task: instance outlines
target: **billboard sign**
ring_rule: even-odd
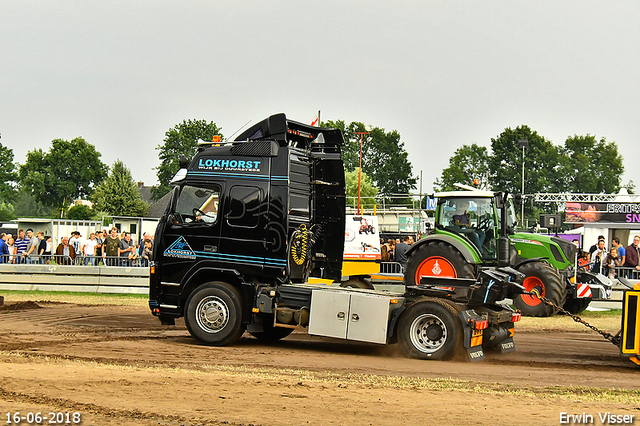
[[[570,223],[640,223],[640,203],[597,202],[567,202],[565,205],[565,222]]]
[[[380,251],[380,244],[378,222],[378,218],[375,216],[364,215],[360,216],[347,215],[345,223],[345,232],[344,255],[344,260],[380,260],[381,256]]]

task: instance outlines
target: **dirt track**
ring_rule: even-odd
[[[348,343],[337,340],[313,337],[297,332],[277,344],[266,346],[246,334],[236,346],[221,348],[201,346],[191,338],[180,320],[175,327],[161,327],[145,306],[95,306],[39,303],[39,308],[0,311],[0,422],[5,425],[7,412],[80,412],[83,424],[134,425],[254,424],[259,425],[342,424],[411,424],[456,425],[460,424],[499,425],[560,424],[560,413],[591,414],[599,425],[598,412],[640,416],[640,369],[618,355],[618,349],[596,334],[584,332],[516,332],[516,351],[508,354],[490,353],[484,362],[433,362],[405,359],[395,345],[388,346]]]

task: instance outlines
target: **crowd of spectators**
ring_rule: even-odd
[[[381,262],[390,262],[399,264],[403,270],[406,266],[407,258],[406,254],[407,252],[415,241],[413,237],[405,235],[402,239],[395,239],[391,238],[386,242],[382,238],[380,239],[381,249]],[[383,271],[386,272],[403,272],[400,270],[398,271]],[[421,238],[419,234],[417,238]]]
[[[16,236],[4,233],[0,233],[0,263],[23,264],[48,264],[52,263],[65,265],[146,266],[152,261],[153,235],[145,232],[139,242],[132,241],[130,232],[121,232],[114,226],[111,230],[91,232],[86,240],[78,231],[71,232],[71,236],[62,236],[58,245],[54,246],[51,236],[45,236],[43,232],[39,231],[34,234],[33,229],[19,229]]]
[[[579,265],[592,272],[605,275],[612,279],[616,278],[620,276],[635,279],[640,278],[640,235],[635,235],[631,244],[625,248],[622,246],[618,237],[613,238],[611,246],[607,248],[605,237],[600,235],[596,244],[592,245],[588,251],[580,251],[578,260]]]

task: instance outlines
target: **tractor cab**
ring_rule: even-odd
[[[496,261],[498,256],[497,242],[500,235],[507,235],[512,232],[508,229],[503,230],[502,211],[506,212],[505,226],[515,223],[515,212],[511,200],[507,199],[506,208],[502,208],[502,198],[497,202],[495,197],[502,197],[491,192],[481,191],[458,191],[435,194],[439,199],[435,220],[436,234],[447,234],[473,247],[484,261]]]

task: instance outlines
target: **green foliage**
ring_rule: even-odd
[[[0,221],[7,221],[11,220],[16,219],[14,206],[10,203],[4,201],[0,201]]]
[[[16,167],[14,163],[14,157],[13,150],[0,144],[0,168],[0,202],[11,201],[15,200],[17,194],[16,185],[15,185],[17,178]]]
[[[60,218],[60,212],[55,208],[46,206],[40,202],[36,201],[35,198],[30,190],[23,188],[19,188],[16,199],[13,203],[16,217],[33,218]]]
[[[182,120],[184,121],[170,129],[165,133],[164,144],[160,145],[155,149],[159,151],[159,157],[161,161],[160,166],[156,168],[159,185],[152,188],[151,192],[154,200],[158,200],[171,190],[170,181],[179,169],[179,159],[182,154],[190,160],[196,152],[198,139],[206,141],[211,141],[214,135],[222,135],[219,128],[215,123],[204,120]]]
[[[79,220],[92,220],[95,216],[94,212],[92,208],[86,205],[82,204],[78,204],[68,209],[66,216],[68,219]]]
[[[522,193],[522,150],[518,145],[518,139],[528,139],[528,145],[524,155],[525,174],[524,193],[529,194],[545,192],[556,193],[564,192],[583,193],[617,193],[621,187],[621,176],[624,171],[623,159],[614,142],[607,142],[605,138],[598,140],[592,135],[581,136],[575,135],[566,139],[564,146],[558,147],[523,124],[515,129],[507,128],[496,138],[491,139],[492,153],[488,154],[486,148],[475,145],[464,145],[449,159],[449,167],[444,169],[442,175],[434,184],[441,190],[455,189],[452,185],[457,182],[468,184],[475,178],[481,179],[485,174],[489,176],[488,189],[518,193]],[[534,209],[527,201],[525,205],[525,216],[538,217],[541,211],[549,213],[555,211],[555,205],[538,204]],[[632,181],[624,186],[631,194],[635,187]]]
[[[592,135],[581,136],[575,135],[566,139],[565,144],[561,149],[563,156],[563,167],[562,172],[564,179],[564,191],[582,193],[618,193],[621,187],[620,178],[624,171],[623,158],[618,152],[617,145],[613,142],[607,142],[603,136],[599,141]]]
[[[480,180],[479,189],[487,189],[489,176],[489,156],[487,148],[474,143],[471,145],[464,145],[455,151],[454,155],[449,159],[449,166],[443,170],[442,176],[435,181],[434,185],[437,191],[449,191],[459,189],[453,185],[459,183],[469,185],[473,184],[474,179]]]
[[[343,149],[342,157],[345,164],[345,169],[350,170],[358,169],[360,165],[360,150],[362,137],[362,172],[370,176],[373,183],[379,190],[381,194],[389,196],[393,194],[408,194],[416,185],[417,179],[412,176],[412,166],[408,159],[408,154],[404,148],[404,143],[400,141],[400,134],[395,130],[387,133],[384,128],[375,127],[370,130],[368,135],[361,135],[356,132],[366,132],[364,123],[358,122],[353,122],[347,125],[343,120],[322,122],[322,126],[338,128],[342,131],[345,139],[345,145]]]
[[[525,176],[524,193],[529,194],[537,192],[561,192],[563,187],[562,166],[561,155],[558,148],[545,138],[539,135],[524,124],[515,129],[507,128],[496,138],[491,140],[492,154],[489,158],[489,166],[491,173],[490,183],[492,188],[513,193],[522,193],[522,149],[518,147],[518,139],[527,139],[529,147],[525,151]]]
[[[108,176],[96,189],[92,199],[94,203],[94,209],[106,212],[110,215],[117,216],[123,216],[142,217],[146,215],[149,207],[142,199],[136,183],[132,177],[131,173],[121,160],[116,160],[111,168]]]
[[[96,185],[103,180],[107,172],[107,167],[100,159],[101,155],[94,146],[88,143],[80,136],[70,141],[59,139],[53,139],[49,152],[44,152],[40,149],[28,152],[26,164],[20,166],[19,177],[21,187],[31,193],[36,201],[48,207],[55,207],[60,211],[64,210],[70,201],[77,198],[86,198],[92,194]]]
[[[378,193],[378,189],[374,187],[370,177],[363,172],[360,181],[360,204],[361,208],[373,208],[376,203],[375,197]],[[346,192],[347,200],[347,206],[357,208],[358,184],[359,170],[358,169],[351,171],[345,171]]]

